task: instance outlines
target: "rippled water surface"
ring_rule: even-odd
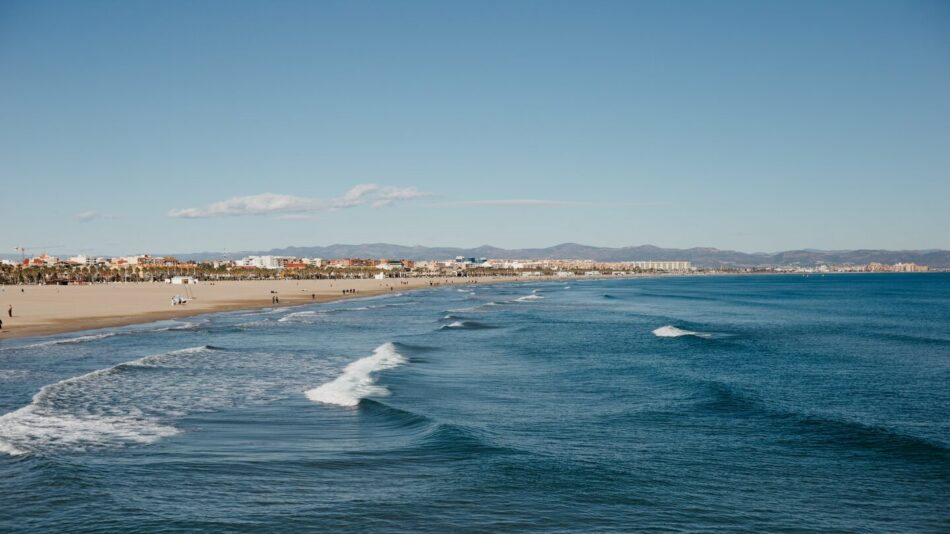
[[[440,289],[298,308],[227,313],[102,331],[0,343],[0,531],[413,531],[751,531],[948,532],[950,519],[950,274],[672,278],[515,284]]]

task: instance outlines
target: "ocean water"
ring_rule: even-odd
[[[509,284],[439,289],[305,307],[216,314],[184,320],[37,339],[0,341],[0,532],[252,532],[261,531],[448,532],[461,531],[950,532],[950,274],[666,278]]]

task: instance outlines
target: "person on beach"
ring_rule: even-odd
[[[13,314],[13,308],[11,303],[8,308],[8,316],[12,318]]]

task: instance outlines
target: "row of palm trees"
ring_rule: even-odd
[[[209,262],[176,266],[129,266],[115,268],[95,265],[77,266],[59,265],[45,266],[0,265],[0,284],[102,283],[111,282],[160,282],[175,276],[192,276],[200,280],[216,281],[231,280],[294,279],[347,279],[370,278],[382,271],[372,267],[350,267],[346,268],[310,267],[303,269],[287,269],[279,271],[250,267],[215,266]],[[510,269],[479,269],[464,271],[449,270],[437,273],[426,273],[407,271],[390,271],[385,274],[390,277],[403,277],[427,275],[450,276],[513,276],[518,274]]]
[[[370,278],[382,271],[374,267],[350,267],[342,268],[309,266],[303,269],[286,269],[279,271],[253,267],[237,267],[207,263],[190,263],[173,266],[138,266],[110,267],[98,265],[73,266],[67,265],[36,266],[0,265],[0,284],[96,283],[113,282],[160,282],[171,277],[185,275],[208,281],[282,279],[345,279]],[[396,271],[385,272],[388,277],[441,276],[518,276],[520,272],[510,269],[473,268],[465,270],[448,269],[440,272]],[[540,269],[541,274],[551,275],[555,273],[550,269]],[[633,270],[639,273],[640,269]]]

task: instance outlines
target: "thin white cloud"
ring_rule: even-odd
[[[569,201],[559,200],[531,199],[492,199],[487,200],[451,201],[442,203],[439,205],[450,206],[470,206],[509,207],[581,207],[604,206],[616,205],[614,203],[602,202]]]
[[[78,221],[83,223],[90,222],[97,219],[103,217],[99,212],[92,210],[78,213],[74,216]]]
[[[286,218],[290,214],[301,214],[349,208],[367,204],[375,208],[386,206],[398,201],[402,201],[431,195],[411,187],[407,188],[384,186],[373,184],[359,184],[348,191],[341,197],[326,199],[302,197],[281,194],[269,193],[240,197],[235,197],[201,207],[173,209],[168,212],[168,216],[179,218],[199,218],[253,215],[280,215]]]

